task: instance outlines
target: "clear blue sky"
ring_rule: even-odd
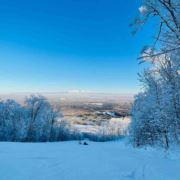
[[[139,0],[44,0],[32,0],[28,1],[22,0],[0,0],[0,83],[1,85],[0,92],[37,92],[48,91],[53,92],[71,90],[81,90],[101,92],[130,93],[138,92],[139,86],[137,73],[142,69],[138,64],[137,58],[142,47],[148,42],[147,40],[151,35],[151,29],[146,28],[134,38],[131,34],[132,29],[129,26],[135,16],[138,14]]]

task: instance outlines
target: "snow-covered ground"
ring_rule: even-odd
[[[118,129],[120,131],[121,129],[122,133],[126,131],[128,127],[130,122],[131,122],[131,117],[128,117],[128,116],[124,118],[112,118],[109,120],[108,120],[100,125],[100,126],[94,123],[88,124],[73,124],[73,127],[79,132],[95,134],[98,134],[103,129],[107,129],[109,128],[114,129],[114,133],[117,133]]]
[[[101,143],[89,142],[89,146],[80,145],[75,141],[73,142],[45,143],[0,143],[0,180],[86,180],[128,180],[132,179],[139,180],[180,180],[180,155],[171,152],[167,154],[161,150],[156,150],[150,149],[146,150],[142,149],[134,149],[121,141]]]

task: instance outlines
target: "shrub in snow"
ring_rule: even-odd
[[[86,133],[85,132],[84,137],[92,141],[101,142],[111,141],[119,139],[125,136],[125,133],[121,126],[117,126],[117,124],[115,124],[107,123],[107,124],[99,128],[98,132],[94,133]]]
[[[56,124],[54,128],[54,130],[55,138],[52,139],[55,139],[56,141],[60,141],[75,140],[81,140],[82,138],[82,134],[72,127],[68,122],[64,120],[59,120],[61,121],[56,122]]]

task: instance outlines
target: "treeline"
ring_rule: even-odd
[[[171,1],[163,0],[145,0],[144,5],[139,8],[141,14],[139,20],[136,21],[136,25],[141,22],[141,25],[145,23],[150,17],[157,17],[156,21],[159,23],[157,36],[152,46],[145,47],[140,58],[141,62],[146,62],[150,63],[150,67],[146,69],[140,77],[143,87],[143,91],[136,96],[132,111],[132,123],[130,129],[130,137],[134,146],[151,145],[160,145],[166,148],[169,148],[170,144],[176,143],[180,143],[180,4],[179,0],[169,0]]]
[[[0,141],[8,141],[31,142],[36,142],[57,141],[72,140],[76,139],[80,139],[80,135],[76,131],[72,129],[68,123],[62,120],[62,116],[61,112],[57,110],[49,103],[45,97],[32,95],[25,100],[24,105],[19,105],[16,101],[12,100],[1,101],[0,104]]]

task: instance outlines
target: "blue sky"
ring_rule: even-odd
[[[139,89],[139,85],[137,73],[143,68],[138,65],[137,58],[141,49],[145,44],[150,43],[148,39],[152,36],[150,27],[146,27],[138,34],[134,38],[131,34],[132,29],[128,26],[138,14],[139,0],[33,0],[29,1],[19,0],[0,0],[0,81],[1,85],[0,92],[53,92],[73,90],[81,90],[97,92],[126,93],[136,93]]]

